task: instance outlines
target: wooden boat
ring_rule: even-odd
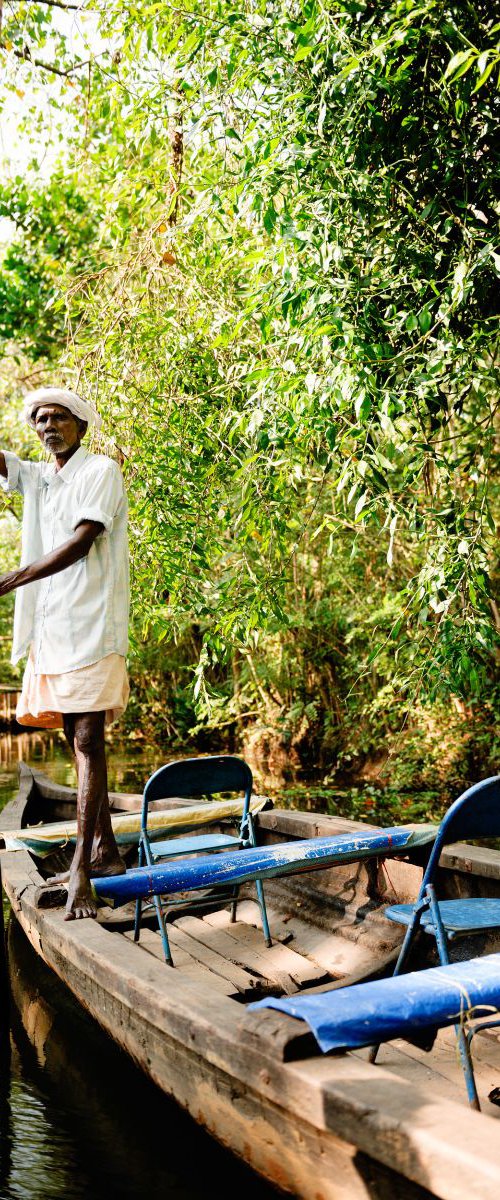
[[[484,1200],[500,1187],[500,1141],[496,1125],[500,1109],[487,1098],[500,1083],[500,1043],[495,1031],[484,1031],[475,1038],[476,1075],[483,1111],[477,1114],[468,1108],[452,1034],[443,1030],[429,1056],[403,1041],[384,1046],[376,1066],[367,1062],[366,1051],[323,1057],[301,1023],[271,1011],[246,1012],[248,1003],[260,996],[337,987],[388,971],[397,953],[401,931],[383,917],[386,903],[415,898],[422,873],[423,849],[408,852],[405,859],[370,860],[266,882],[266,895],[274,944],[269,950],[263,942],[257,905],[242,892],[236,925],[229,925],[229,914],[216,908],[208,891],[202,917],[188,907],[178,910],[168,930],[176,964],[173,970],[163,962],[159,935],[152,926],[143,930],[139,946],[132,941],[132,910],[101,908],[96,921],[64,922],[62,908],[44,907],[52,898],[42,887],[41,865],[25,849],[1,854],[3,881],[13,912],[35,949],[90,1013],[160,1088],[177,1100],[206,1129],[275,1185],[307,1200],[362,1200],[439,1197],[443,1200]],[[75,794],[22,767],[18,797],[0,814],[1,830],[75,817]],[[442,860],[442,889],[447,896],[474,894],[500,895],[500,851],[458,845],[447,848]],[[259,842],[266,844],[367,829],[361,823],[274,808],[257,815]],[[461,946],[461,957],[498,950],[498,943],[483,937]],[[141,797],[112,796],[113,812],[138,811]],[[60,849],[55,860],[44,860],[44,873],[62,864]]]

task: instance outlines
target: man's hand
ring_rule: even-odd
[[[72,538],[36,562],[20,568],[0,578],[0,596],[7,594],[19,587],[32,582],[46,578],[65,569],[81,559],[87,556],[97,536],[102,532],[104,527],[101,523],[93,521],[82,521],[77,527]]]
[[[0,597],[5,595],[14,590],[19,585],[20,570],[9,572],[9,573],[0,577]]]

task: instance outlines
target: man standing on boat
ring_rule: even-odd
[[[68,890],[65,920],[95,916],[96,908],[89,881],[90,874],[116,874],[124,871],[113,834],[109,809],[104,727],[124,712],[129,692],[125,660],[127,650],[129,594],[126,496],[120,470],[108,456],[91,454],[81,443],[89,425],[100,426],[100,418],[92,406],[70,390],[47,387],[30,393],[24,401],[24,417],[53,459],[52,463],[22,461],[14,453],[0,451],[0,484],[6,492],[19,491],[24,499],[21,567],[0,578],[0,596],[16,589],[12,663],[29,653],[16,714],[19,724],[63,730],[76,759],[78,779],[77,818],[77,842],[69,874],[61,878]]]

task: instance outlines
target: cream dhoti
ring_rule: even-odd
[[[18,701],[16,712],[17,721],[22,725],[55,729],[63,727],[62,714],[106,711],[105,724],[110,724],[121,716],[128,702],[129,688],[125,658],[117,653],[111,653],[92,664],[60,674],[35,674],[33,656],[31,650],[24,673],[21,694]]]

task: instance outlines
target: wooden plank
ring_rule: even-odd
[[[26,809],[35,787],[32,771],[23,763],[19,763],[19,785],[18,792],[15,798],[7,804],[0,814],[0,823],[2,830],[8,831],[17,827],[22,823]],[[5,844],[0,833],[0,848]]]
[[[442,867],[465,874],[496,880],[500,880],[500,851],[481,846],[471,846],[464,843],[454,843],[444,848],[441,857],[440,863]]]
[[[186,951],[197,961],[201,963],[211,971],[229,981],[233,985],[233,989],[244,994],[260,989],[260,980],[229,960],[214,948],[205,945],[189,935],[183,924],[184,920],[188,920],[191,918],[184,918],[174,923],[169,923],[168,930],[169,941],[172,947],[174,964],[176,960],[176,947]]]
[[[197,1120],[279,1186],[306,1200],[338,1200],[359,1193],[359,1152],[412,1180],[442,1200],[480,1200],[497,1193],[500,1176],[500,1148],[489,1119],[459,1104],[428,1099],[426,1091],[390,1072],[345,1055],[285,1064],[274,1061],[267,1047],[260,1051],[253,1038],[247,1044],[241,1034],[241,1009],[231,1000],[211,994],[176,971],[169,971],[169,986],[165,987],[165,967],[145,951],[133,948],[134,971],[128,941],[90,921],[64,923],[61,913],[37,911],[28,888],[22,896],[21,922],[33,943],[41,942],[43,956],[108,1031],[159,1084],[195,1115]],[[340,1187],[339,1161],[348,1171]],[[8,866],[4,882],[10,892]],[[376,1194],[367,1186],[364,1197]],[[353,1146],[359,1147],[353,1162]],[[405,1195],[395,1187],[393,1195]]]
[[[408,1079],[413,1075],[415,1079],[419,1079],[419,1070],[425,1072],[435,1094],[462,1100],[463,1104],[467,1103],[465,1083],[453,1027],[439,1031],[431,1052],[427,1053],[405,1041],[398,1039],[380,1050],[380,1062]],[[476,1082],[482,1111],[494,1119],[500,1120],[500,1108],[488,1102],[488,1096],[493,1087],[500,1087],[500,1046],[496,1037],[489,1030],[475,1036],[472,1042],[472,1053]]]
[[[273,942],[278,942],[284,946],[294,941],[294,932],[289,927],[288,922],[289,918],[284,918],[278,908],[266,901],[268,916]],[[262,938],[262,920],[259,906],[254,900],[239,900],[237,910],[237,926],[247,926],[258,930]],[[231,926],[230,911],[227,907],[207,914],[203,918],[204,922],[211,925],[215,928],[229,931]],[[261,949],[267,949],[262,940]]]
[[[270,811],[263,811],[256,816],[256,824],[260,830],[276,833],[282,838],[306,838],[326,836],[334,836],[341,833],[351,833],[357,830],[365,832],[379,830],[383,827],[365,822],[355,821],[334,816],[330,816],[285,809],[274,808]]]
[[[183,917],[176,922],[180,926],[201,944],[209,946],[230,961],[239,963],[244,960],[247,967],[288,995],[294,994],[297,990],[297,984],[285,968],[281,966],[272,952],[276,948],[263,946],[260,951],[248,946],[243,947],[236,936],[225,929],[214,928],[195,917]]]
[[[217,929],[222,929],[234,939],[243,954],[249,949],[260,956],[268,971],[270,964],[290,976],[299,988],[306,983],[318,982],[324,979],[328,973],[316,963],[310,960],[273,937],[274,927],[270,922],[273,944],[270,948],[265,945],[262,932],[243,922],[231,923],[230,914],[227,910],[220,914],[225,920],[217,924]],[[201,925],[211,924],[209,916]]]
[[[32,773],[35,783],[43,797],[57,802],[67,804],[71,807],[76,806],[76,788],[70,787],[56,783],[41,773],[34,771]],[[140,811],[142,803],[142,794],[111,792],[109,794],[110,807],[112,811]]]
[[[377,957],[372,946],[367,945],[366,949],[358,944],[348,942],[343,934],[329,933],[323,930],[311,927],[297,918],[292,917],[286,922],[271,910],[269,916],[271,929],[279,936],[283,933],[293,934],[293,948],[319,975],[323,979],[327,976],[337,978],[343,983],[353,975],[362,977],[376,968]],[[206,916],[205,922],[210,923],[219,929],[229,933],[228,914],[219,912]]]
[[[163,963],[167,973],[176,969],[182,970],[183,976],[221,995],[228,997],[234,997],[238,990],[230,981],[221,977],[205,967],[183,948],[176,946],[174,969],[165,963],[162,943],[159,933],[144,928],[141,932],[139,947],[145,950]],[[127,931],[124,935],[128,940],[133,942],[133,931]],[[165,980],[168,985],[168,973]]]
[[[305,1022],[273,1009],[264,1009],[257,1012],[246,1012],[241,1024],[242,1038],[254,1038],[261,1050],[265,1047],[275,1061],[287,1062],[319,1055],[320,1051],[316,1039]]]

